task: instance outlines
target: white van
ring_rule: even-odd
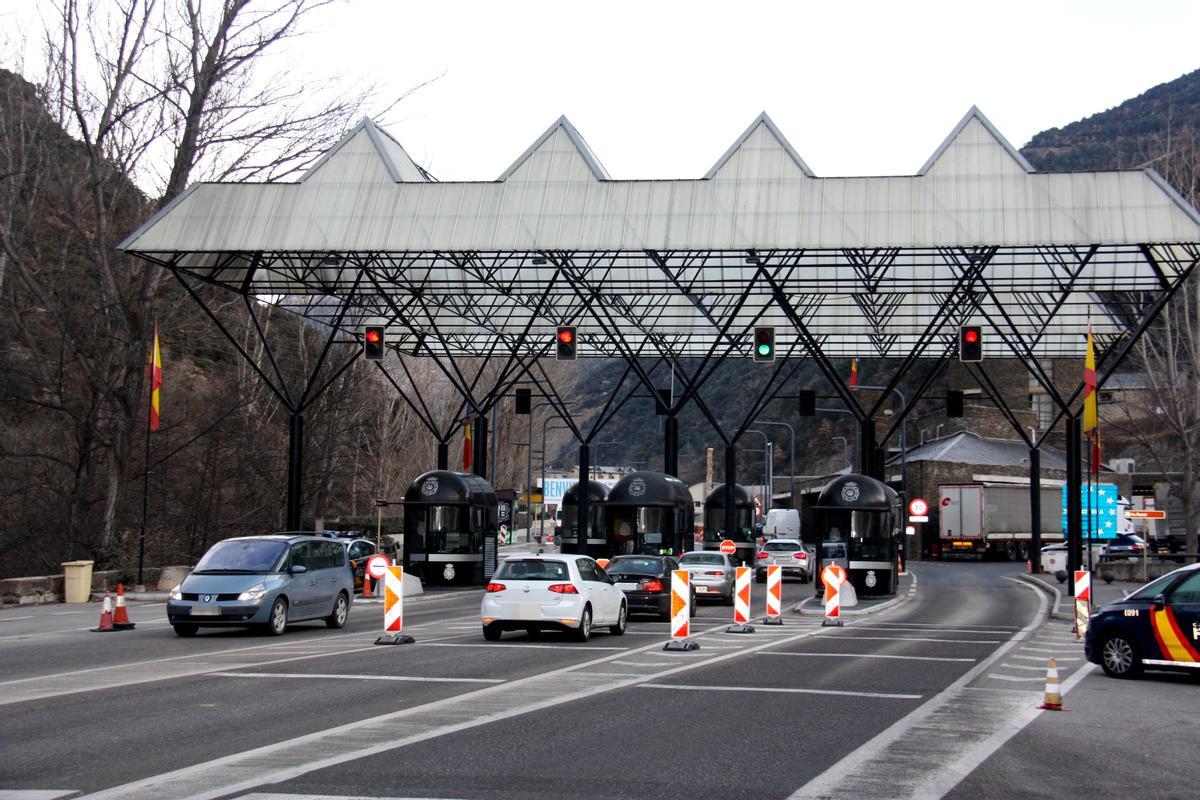
[[[798,509],[781,508],[768,510],[763,529],[763,535],[767,540],[778,538],[801,540],[800,518]]]

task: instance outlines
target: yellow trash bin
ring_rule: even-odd
[[[85,603],[89,601],[91,592],[93,561],[76,561],[63,563],[64,573],[64,594],[66,603]]]

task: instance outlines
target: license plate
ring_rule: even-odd
[[[519,604],[516,610],[518,620],[537,620],[541,619],[541,607],[536,604]]]
[[[622,591],[634,591],[638,589],[639,584],[631,582],[620,582],[615,584],[616,588]]]
[[[710,591],[710,588],[705,586],[700,586],[698,585],[694,587],[696,592],[701,593],[706,593]]]
[[[201,605],[199,606],[193,606],[191,610],[191,615],[196,616],[219,616],[221,613],[221,607],[214,605]]]

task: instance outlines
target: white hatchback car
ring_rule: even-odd
[[[509,558],[501,564],[486,587],[481,607],[482,628],[485,639],[495,641],[507,630],[528,630],[558,629],[569,631],[577,641],[587,641],[594,626],[607,625],[611,634],[620,635],[625,632],[628,613],[625,595],[590,556],[576,554],[539,554]]]

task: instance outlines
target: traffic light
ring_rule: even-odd
[[[813,417],[816,413],[816,399],[814,390],[799,390],[799,416],[804,417]]]
[[[774,327],[755,327],[754,340],[753,360],[756,362],[771,362],[775,360],[775,331]]]
[[[964,416],[964,392],[957,390],[947,390],[946,397],[946,416],[949,418],[960,418]]]
[[[515,394],[515,413],[518,415],[529,415],[531,412],[531,400],[532,390],[528,388],[517,388]]]
[[[371,361],[383,361],[385,352],[385,326],[377,325],[369,325],[364,327],[363,340],[363,354],[365,359]]]
[[[576,326],[558,326],[556,334],[556,359],[574,361],[577,357],[577,351]]]
[[[959,358],[961,362],[981,362],[983,358],[983,346],[981,326],[975,325],[966,325],[960,327],[959,346]]]

